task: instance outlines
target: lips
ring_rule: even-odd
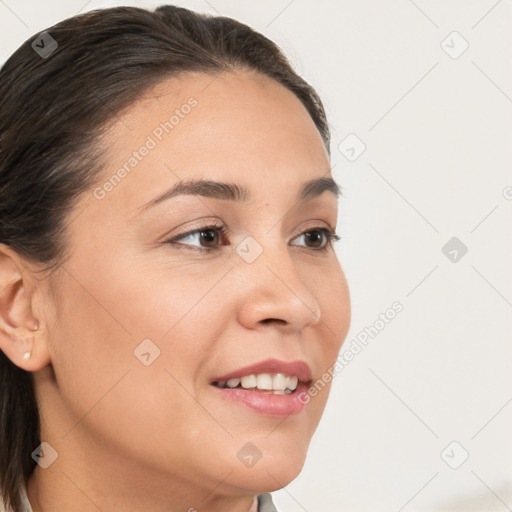
[[[272,374],[280,373],[285,375],[296,376],[301,383],[308,383],[311,379],[311,368],[304,362],[299,361],[289,362],[282,361],[275,359],[269,359],[255,364],[240,368],[230,373],[222,375],[212,379],[211,383],[227,381],[234,378],[239,378],[253,374],[261,374],[265,373]]]
[[[212,390],[220,399],[236,406],[241,406],[261,415],[276,418],[284,418],[301,413],[306,407],[309,401],[305,399],[311,381],[311,368],[305,363],[300,361],[290,362],[281,361],[276,359],[268,359],[268,360],[244,367],[227,374],[221,375],[211,381]],[[266,379],[279,374],[281,379],[286,375],[294,379],[296,386],[294,390],[289,389],[277,391],[265,391],[256,388],[248,389],[241,387],[220,387],[219,383],[233,383],[232,379],[240,380],[249,375],[253,377],[257,375]]]

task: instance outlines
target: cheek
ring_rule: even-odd
[[[58,318],[51,334],[55,350],[51,358],[65,411],[62,427],[64,433],[72,429],[70,437],[85,434],[159,466],[166,467],[170,458],[187,459],[194,447],[190,440],[207,431],[215,432],[219,425],[198,406],[194,396],[194,376],[207,356],[200,343],[208,343],[207,333],[200,330],[200,326],[210,324],[202,302],[198,302],[198,289],[185,293],[173,283],[160,283],[160,288],[149,286],[145,288],[124,286],[111,283],[95,287],[84,279],[83,287],[73,280],[67,282],[62,294],[66,299],[57,306]],[[142,350],[136,349],[144,339],[153,340]],[[205,301],[206,309],[214,309],[212,304]]]
[[[332,365],[345,340],[350,327],[351,319],[351,309],[349,288],[344,274],[339,264],[329,268],[328,272],[319,273],[314,277],[316,278],[312,284],[315,295],[319,303],[321,312],[321,322],[318,328],[322,333],[320,345],[324,354],[323,359],[324,364]]]
[[[165,257],[156,257],[151,264],[144,263],[123,269],[118,269],[118,277],[113,287],[115,291],[112,299],[113,307],[118,309],[118,314],[133,337],[142,339],[148,337],[169,340],[175,331],[184,324],[190,323],[189,318],[195,314],[197,317],[197,310],[209,310],[203,306],[210,301],[217,284],[230,267],[215,265],[206,271],[204,266],[195,268],[191,265],[172,265],[165,261]],[[192,344],[194,336],[190,336],[202,329],[203,323],[196,323],[188,334]],[[218,306],[210,305],[210,309],[219,310]]]
[[[350,294],[348,284],[344,273],[339,264],[327,284],[324,299],[327,315],[329,319],[333,318],[336,326],[336,332],[339,333],[340,342],[343,342],[349,330],[351,318],[351,313]]]
[[[303,345],[303,349],[309,359],[317,362],[317,372],[310,388],[310,402],[308,406],[312,420],[318,424],[327,402],[333,379],[336,375],[336,361],[349,330],[351,319],[351,312],[349,288],[343,272],[340,266],[336,265],[328,273],[318,274],[318,278],[314,285],[315,295],[319,303],[322,314],[320,324],[315,327],[319,330],[314,337],[319,341],[313,346],[308,343]]]

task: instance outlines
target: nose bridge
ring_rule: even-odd
[[[237,252],[241,259],[237,269],[241,276],[241,280],[247,287],[243,292],[244,296],[241,311],[243,321],[253,324],[271,319],[283,322],[293,328],[299,329],[309,324],[313,325],[319,322],[321,314],[320,306],[312,290],[304,283],[303,278],[297,270],[295,261],[289,251],[288,247],[277,234],[269,233],[259,241],[249,236],[237,246]]]

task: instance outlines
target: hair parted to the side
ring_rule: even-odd
[[[47,58],[43,58],[31,47],[36,36],[28,40],[9,58],[0,71],[0,241],[30,261],[42,264],[50,272],[64,261],[66,252],[65,222],[79,196],[93,187],[102,169],[102,154],[95,143],[116,114],[131,104],[146,90],[162,80],[188,72],[216,73],[237,69],[249,69],[270,77],[289,89],[302,103],[309,113],[329,150],[330,135],[323,106],[316,92],[297,74],[275,44],[249,27],[229,18],[202,15],[175,6],[162,6],[153,11],[137,8],[123,7],[95,10],[63,21],[45,30],[59,45]],[[30,455],[41,443],[38,409],[31,374],[14,365],[0,350],[0,500],[12,512],[23,512],[18,494],[37,464]]]

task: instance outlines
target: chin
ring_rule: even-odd
[[[295,447],[295,449],[278,451],[278,450],[264,452],[259,460],[251,467],[237,467],[229,477],[229,483],[239,489],[256,494],[275,491],[284,487],[294,480],[300,473],[303,467],[306,458],[307,448]]]

